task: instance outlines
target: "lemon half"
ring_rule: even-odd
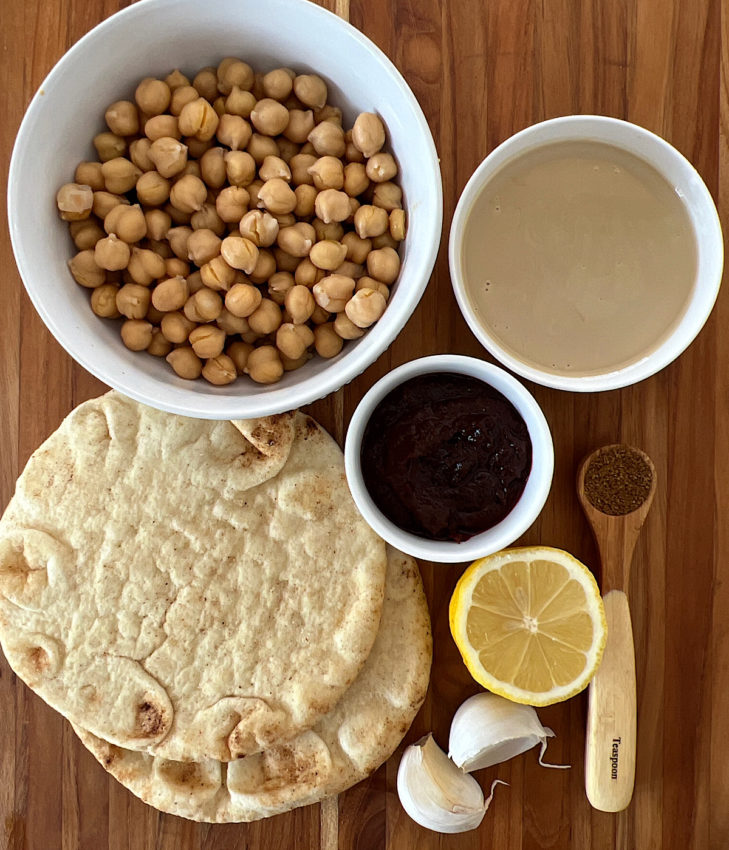
[[[460,578],[451,597],[449,616],[451,632],[469,671],[476,681],[489,690],[513,701],[538,706],[549,705],[566,699],[586,688],[601,660],[607,633],[605,614],[600,591],[592,574],[586,566],[563,550],[542,546],[507,549],[474,562]]]

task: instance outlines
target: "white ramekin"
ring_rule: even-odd
[[[466,562],[495,552],[511,544],[529,528],[542,510],[550,490],[554,464],[553,445],[549,426],[535,399],[519,381],[500,368],[477,358],[446,354],[426,357],[410,361],[387,374],[366,393],[353,414],[347,433],[345,447],[345,467],[350,490],[361,513],[373,529],[390,544],[417,558],[442,563]],[[415,376],[440,372],[458,373],[478,378],[504,395],[514,406],[526,423],[532,445],[532,466],[523,494],[511,512],[497,525],[461,543],[430,540],[402,530],[388,519],[375,504],[365,486],[362,473],[361,448],[364,431],[374,410],[382,399],[397,386]]]
[[[343,386],[375,361],[391,344],[412,313],[426,287],[436,256],[441,235],[442,195],[438,157],[428,125],[412,91],[389,59],[355,27],[307,0],[144,0],[116,13],[89,32],[62,57],[33,98],[20,127],[10,165],[8,189],[9,228],[17,264],[29,296],[49,330],[72,357],[103,382],[148,405],[183,415],[214,419],[249,418],[281,412],[307,404]],[[224,387],[178,378],[162,359],[127,350],[120,339],[118,323],[100,319],[91,312],[88,293],[73,281],[66,264],[74,252],[67,224],[59,219],[55,203],[56,189],[73,178],[75,167],[82,159],[97,159],[91,143],[94,135],[104,129],[103,111],[115,100],[131,96],[142,76],[165,76],[176,66],[191,74],[228,56],[240,56],[262,71],[281,66],[319,73],[328,81],[331,102],[341,107],[348,126],[361,110],[380,114],[388,129],[388,144],[398,161],[408,220],[408,233],[401,250],[402,268],[383,317],[359,340],[348,342],[338,356],[327,361],[318,357],[273,385],[256,384],[246,378]]]
[[[463,191],[452,220],[449,243],[449,262],[453,288],[460,309],[475,336],[487,350],[503,364],[522,377],[543,385],[564,390],[584,392],[609,390],[633,384],[654,374],[670,363],[685,350],[701,330],[714,305],[721,281],[723,265],[723,242],[720,221],[709,191],[692,164],[664,139],[632,123],[604,116],[577,115],[551,119],[529,127],[507,139],[486,157],[473,174]],[[466,223],[475,201],[493,176],[509,161],[529,151],[557,142],[579,140],[604,142],[629,152],[651,164],[676,190],[683,200],[693,225],[698,259],[694,292],[680,320],[671,334],[650,353],[620,368],[588,376],[566,376],[526,363],[506,349],[474,313],[465,284],[462,257]]]

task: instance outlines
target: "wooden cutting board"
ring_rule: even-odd
[[[597,554],[573,492],[577,461],[596,445],[626,441],[641,447],[654,459],[659,481],[655,502],[635,555],[631,593],[638,671],[639,733],[636,794],[628,811],[613,816],[590,809],[583,791],[585,696],[539,712],[558,737],[550,745],[550,761],[573,764],[571,771],[543,770],[532,752],[477,775],[486,788],[495,777],[505,780],[478,832],[441,837],[417,827],[401,810],[394,787],[399,752],[371,778],[333,801],[252,825],[204,826],[155,812],[111,779],[77,741],[68,724],[18,681],[0,657],[0,850],[270,850],[385,850],[574,848],[578,850],[724,850],[729,847],[729,329],[729,291],[724,291],[704,331],[677,363],[633,388],[602,394],[576,395],[530,386],[543,407],[555,437],[556,469],[552,494],[541,517],[521,542],[559,545],[594,566]],[[486,356],[462,321],[450,288],[445,247],[450,219],[460,191],[481,159],[507,136],[538,120],[571,113],[597,113],[630,119],[664,136],[693,162],[711,189],[729,228],[729,4],[720,0],[331,0],[327,4],[373,39],[401,69],[423,107],[439,150],[444,184],[444,234],[435,273],[420,306],[393,346],[362,377],[310,409],[339,439],[362,392],[392,367],[420,355],[447,352]],[[74,406],[105,388],[66,356],[47,332],[26,297],[13,262],[3,204],[0,243],[2,310],[0,357],[0,506],[6,505],[26,458]],[[123,0],[4,0],[0,5],[0,165],[5,176],[15,132],[33,92],[62,53],[95,24],[126,4]],[[422,564],[434,624],[435,654],[430,694],[405,743],[431,730],[445,744],[451,716],[462,700],[476,691],[447,632],[447,601],[462,567]]]

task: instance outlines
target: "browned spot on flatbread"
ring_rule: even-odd
[[[43,674],[51,665],[51,661],[45,649],[39,646],[36,646],[31,649],[28,654],[28,661],[37,674]]]
[[[308,785],[314,783],[320,772],[315,761],[310,761],[306,759],[298,758],[296,750],[290,746],[282,745],[273,748],[267,752],[268,767],[274,767],[267,776],[264,785],[267,792],[283,788],[295,787],[299,785]]]
[[[137,716],[138,727],[142,736],[152,738],[158,736],[167,729],[168,721],[164,709],[147,700],[139,704]]]

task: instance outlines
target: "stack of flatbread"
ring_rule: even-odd
[[[71,721],[78,735],[105,768],[136,795],[160,810],[202,821],[248,821],[282,812],[342,791],[373,772],[396,749],[425,697],[431,658],[430,624],[419,573],[412,559],[386,546],[360,517],[348,491],[340,448],[313,419],[298,412],[256,420],[225,422],[195,420],[161,413],[112,392],[78,407],[30,458],[0,524],[0,642],[11,667],[34,691]]]

